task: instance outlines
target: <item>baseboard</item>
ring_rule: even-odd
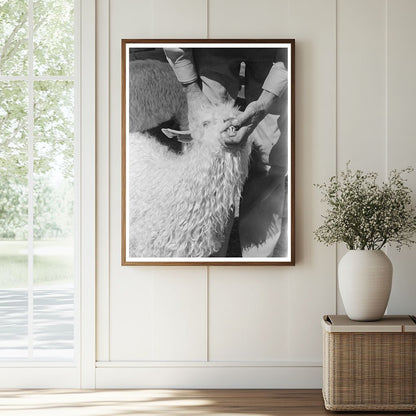
[[[178,388],[182,389],[241,388],[260,388],[264,389],[275,388],[322,388],[322,368],[318,366],[275,366],[271,367],[259,366],[237,366],[177,367],[146,366],[143,363],[143,367],[102,367],[96,368],[96,388]]]
[[[19,389],[42,388],[79,388],[80,384],[80,380],[79,369],[75,368],[30,367],[4,367],[0,369],[0,389]]]

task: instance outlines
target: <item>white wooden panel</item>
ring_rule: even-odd
[[[141,270],[139,276],[135,268],[130,268],[129,270],[119,273],[117,277],[112,277],[112,283],[110,289],[110,360],[151,360],[153,356],[153,333],[151,325],[153,322],[153,289],[152,276],[156,272],[152,269]]]
[[[377,0],[337,0],[337,23],[337,116],[338,125],[337,138],[337,150],[338,170],[344,170],[347,162],[351,159],[351,167],[355,169],[375,170],[383,177],[385,171],[386,145],[386,57],[385,49],[386,37],[386,15],[385,2]]]
[[[206,0],[153,0],[152,5],[153,12],[152,15],[152,35],[156,38],[163,38],[167,39],[172,38],[205,38],[207,31],[207,7]]]
[[[112,303],[121,307],[128,307],[121,298],[124,292],[129,290],[134,292],[125,293],[127,297],[139,293],[142,297],[146,291],[145,286],[149,283],[144,280],[134,279],[138,274],[135,268],[121,267],[121,38],[144,38],[149,37],[152,8],[151,0],[110,0],[110,35],[110,54],[109,58],[110,66],[110,105],[109,118],[110,131],[109,144],[110,182],[109,186],[110,194],[110,231],[109,252],[100,253],[102,261],[110,260],[110,298]],[[110,310],[110,315],[114,311]]]
[[[210,0],[209,33],[211,37],[257,38],[266,37],[296,38],[296,266],[267,268],[210,268],[209,319],[210,328],[209,359],[272,361],[316,362],[321,356],[320,319],[323,314],[335,313],[335,247],[327,248],[312,240],[312,232],[320,222],[322,211],[319,192],[312,187],[335,173],[337,160],[340,170],[350,158],[354,167],[375,169],[384,174],[386,158],[390,167],[396,167],[400,161],[413,164],[415,131],[408,113],[412,110],[414,61],[412,41],[415,37],[410,18],[415,15],[414,2],[398,0],[389,2],[388,34],[386,30],[386,4],[377,0],[305,0],[249,2]],[[175,356],[183,360],[204,359],[206,338],[202,336],[206,319],[202,309],[206,298],[204,268],[188,272],[197,278],[190,284],[186,268],[120,268],[120,38],[188,37],[184,31],[187,25],[178,26],[183,0],[172,2],[171,6],[159,1],[111,0],[110,65],[111,82],[110,133],[110,277],[111,360],[155,360]],[[320,368],[297,368],[295,373],[271,366],[254,370],[212,370],[208,363],[189,370],[99,368],[97,374],[97,384],[104,387],[149,386],[227,387],[250,386],[249,380],[258,378],[258,386],[290,387],[299,385],[299,380],[314,380],[313,387],[320,387]],[[390,309],[392,313],[414,313],[414,287],[412,252],[392,258],[402,277],[395,279]],[[189,37],[205,37],[205,17],[192,10]],[[189,350],[181,349],[180,338],[187,334],[184,322],[194,313],[189,325],[201,327]],[[389,39],[389,72],[387,78],[385,37]],[[158,7],[169,10],[165,17],[156,18]],[[389,81],[388,98],[388,119],[386,109],[386,77]],[[386,152],[386,119],[389,126],[388,154]],[[161,351],[154,348],[154,341],[166,344]],[[192,6],[202,11],[202,2]],[[259,329],[253,324],[256,319],[261,321]],[[196,34],[196,26],[201,26],[201,35]],[[180,297],[170,298],[177,290]],[[100,253],[102,260],[108,253]],[[337,55],[338,72],[335,65]]]
[[[320,197],[313,189],[313,184],[335,173],[335,64],[336,60],[335,39],[335,3],[331,1],[299,1],[221,2],[216,0],[211,2],[209,34],[213,37],[258,37],[296,38],[296,251],[297,265],[293,268],[252,269],[248,268],[232,269],[210,268],[210,336],[209,359],[229,359],[233,356],[259,360],[268,358],[284,360],[293,357],[298,360],[321,358],[320,319],[322,314],[335,310],[335,248],[329,249],[312,242],[312,232],[319,221],[321,212]],[[270,327],[263,322],[255,327],[255,319],[269,316]],[[252,304],[244,305],[250,290],[255,294]],[[220,307],[226,310],[227,314],[222,322]],[[279,334],[272,330],[274,323],[279,323]],[[245,10],[230,23],[237,10]],[[225,321],[230,329],[227,335]],[[274,296],[265,296],[268,291]],[[243,342],[244,331],[248,332]],[[288,290],[282,290],[287,284]]]
[[[110,354],[111,360],[150,361],[179,361],[206,360],[206,281],[205,268],[192,267],[188,268],[172,267],[163,268],[153,267],[130,267],[111,282],[111,316],[110,320],[111,336]]]
[[[147,38],[151,38],[153,35],[153,19],[154,10],[152,6],[152,0],[110,0],[110,24],[111,36],[118,40],[122,38],[132,39]],[[112,82],[116,81],[112,75]]]
[[[388,101],[388,169],[403,168],[410,166],[416,167],[416,107],[415,103],[416,91],[416,49],[415,45],[416,35],[415,17],[416,13],[416,2],[411,0],[388,1]],[[416,280],[415,276],[416,264],[416,248],[404,249],[399,253],[394,249],[389,249],[389,256],[393,263],[393,287],[388,309],[388,313],[416,314]],[[414,202],[416,198],[416,172],[409,176],[408,184],[413,191]]]
[[[210,267],[209,280],[209,361],[262,361],[285,360],[288,356],[288,321],[287,317],[288,305],[288,282],[285,276],[283,268],[269,267],[262,268],[248,267]]]
[[[330,0],[291,0],[289,11],[289,37],[296,38],[296,236],[296,267],[288,270],[289,292],[289,307],[286,316],[289,322],[289,345],[290,359],[314,361],[322,358],[320,321],[322,316],[329,311],[335,312],[336,279],[335,248],[325,246],[313,240],[313,232],[321,222],[322,208],[320,193],[312,184],[320,183],[335,173],[336,141],[336,3]]]
[[[386,76],[386,3],[378,0],[337,0],[337,165],[338,171],[345,170],[347,161],[351,161],[351,168],[376,171],[383,179],[385,174],[387,122],[386,103],[387,95]],[[346,312],[338,292],[337,297],[337,313],[342,314]],[[337,263],[347,251],[344,244],[338,246],[337,257]]]
[[[153,360],[173,361],[177,360],[184,361],[196,361],[207,360],[207,329],[206,325],[207,319],[206,271],[204,267],[192,267],[182,268],[178,267],[172,269],[170,274],[163,275],[159,272],[153,283],[153,313],[154,319],[152,323],[153,335]]]
[[[145,38],[206,38],[207,9],[205,0],[110,0],[111,30],[112,34],[118,33],[122,33],[124,38],[136,39]]]
[[[110,230],[109,253],[101,253],[101,259],[110,259],[110,319],[110,348],[109,355],[111,360],[173,360],[206,360],[206,267],[121,267],[121,105],[121,38],[147,38],[168,36],[162,30],[169,31],[171,38],[186,36],[187,25],[183,24],[181,7],[190,6],[198,25],[206,20],[206,9],[186,2],[175,2],[176,7],[172,7],[166,2],[111,0],[110,5],[110,182]],[[205,26],[197,33],[195,25],[188,34],[189,37],[205,37]],[[165,13],[168,7],[170,19],[164,18],[163,22],[156,19]],[[157,28],[157,36],[153,31]]]
[[[108,123],[110,127],[109,132],[109,137],[98,137],[99,147],[109,145],[109,189],[103,189],[102,192],[109,192],[109,223],[105,223],[105,216],[99,218],[102,227],[110,227],[108,236],[104,233],[100,234],[101,239],[110,238],[107,245],[101,240],[98,262],[109,262],[109,283],[106,282],[105,276],[98,276],[98,285],[100,293],[104,293],[103,299],[97,298],[99,318],[110,323],[107,332],[109,339],[99,338],[100,343],[105,342],[107,345],[97,347],[99,351],[105,351],[107,359],[137,357],[143,358],[151,356],[151,338],[147,329],[146,323],[151,310],[150,293],[151,282],[143,278],[139,280],[134,268],[121,268],[121,104],[121,38],[149,37],[150,27],[149,16],[151,12],[151,1],[146,0],[138,1],[130,1],[126,0],[116,1],[110,1],[109,26],[110,30],[109,37],[110,108],[108,113],[99,113],[99,123]],[[132,324],[135,336],[131,337],[126,328],[128,323]],[[109,300],[106,302],[105,292],[107,288]],[[105,94],[105,91],[99,91],[98,94]],[[109,116],[110,120],[105,119]]]
[[[254,39],[259,38],[287,38],[287,18],[288,14],[289,0],[257,0],[254,2],[250,1],[232,0],[209,0],[209,25],[208,32],[210,38],[231,38]]]

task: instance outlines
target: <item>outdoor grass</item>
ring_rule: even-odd
[[[73,258],[71,254],[71,241],[62,240],[50,240],[46,241],[34,241],[34,284],[35,286],[71,283],[73,279]],[[0,242],[0,289],[17,288],[27,287],[28,277],[27,242],[23,241],[4,240]]]

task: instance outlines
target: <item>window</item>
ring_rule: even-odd
[[[78,207],[77,152],[77,98],[78,84],[76,71],[75,0],[0,0],[0,317],[0,360],[72,361],[74,357],[76,264],[77,226]]]

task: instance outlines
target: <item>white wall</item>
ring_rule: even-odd
[[[97,83],[98,97],[97,143],[98,161],[97,361],[96,386],[102,387],[319,387],[321,383],[321,315],[342,312],[342,304],[337,300],[336,263],[343,250],[317,244],[311,236],[319,222],[322,211],[319,194],[312,184],[324,181],[351,160],[353,167],[375,169],[383,175],[389,168],[416,165],[416,130],[415,117],[416,77],[415,28],[416,2],[412,0],[205,0],[99,0],[97,4]],[[296,38],[296,267],[121,267],[121,38]],[[395,268],[394,285],[388,313],[416,313],[415,249],[390,254]],[[416,180],[413,176],[411,183],[416,191]]]

